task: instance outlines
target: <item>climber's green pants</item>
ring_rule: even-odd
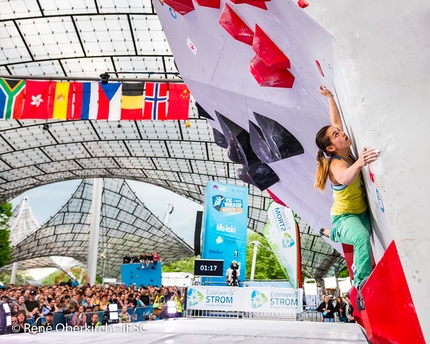
[[[333,227],[330,232],[330,239],[335,242],[353,245],[354,249],[354,263],[352,267],[352,270],[354,274],[354,285],[358,286],[361,281],[370,275],[372,268],[372,254],[370,240],[370,235],[371,227],[368,212],[358,214],[352,214],[332,215],[332,219]]]

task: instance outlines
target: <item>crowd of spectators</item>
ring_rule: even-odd
[[[99,314],[107,314],[109,304],[116,304],[119,311],[119,318],[121,322],[130,322],[134,309],[138,307],[150,308],[146,319],[151,320],[161,319],[167,317],[166,310],[166,301],[175,301],[177,317],[182,315],[184,302],[184,291],[176,286],[163,287],[149,286],[143,286],[139,288],[135,286],[126,287],[125,285],[105,286],[70,286],[66,285],[43,286],[39,287],[10,285],[0,290],[0,302],[8,303],[12,314],[12,325],[20,324],[20,331],[13,331],[17,333],[24,332],[25,324],[29,322],[39,325],[52,323],[54,313],[62,313],[68,317],[71,326],[98,326],[105,323],[105,319],[100,319]]]
[[[156,268],[157,264],[160,260],[160,258],[159,254],[155,251],[151,254],[152,253],[143,253],[139,255],[133,255],[131,251],[128,255],[127,255],[123,257],[123,264],[134,263],[140,263],[143,269],[146,267],[148,270],[150,265],[152,262],[153,264],[151,268],[154,269]]]

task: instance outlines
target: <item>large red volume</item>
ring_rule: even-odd
[[[257,55],[250,61],[249,69],[252,74],[260,86],[269,87],[292,88],[295,79],[293,75],[285,68],[276,68],[267,66]]]
[[[219,9],[220,7],[220,0],[195,0],[196,3],[200,6],[214,8]]]
[[[182,15],[184,15],[188,13],[193,11],[195,9],[192,0],[164,0],[164,3],[172,8],[178,13]]]
[[[237,14],[233,11],[231,7],[226,3],[219,19],[219,24],[235,39],[251,46],[253,41],[254,33]]]
[[[371,341],[374,344],[403,343],[411,343],[418,344],[425,343],[421,327],[414,305],[408,285],[398,253],[397,248],[394,241],[388,247],[385,252],[361,290],[364,301],[372,336]]]
[[[256,25],[254,37],[252,46],[254,51],[265,64],[270,67],[281,68],[290,68],[290,61],[288,58],[278,47],[265,33],[258,25]]]

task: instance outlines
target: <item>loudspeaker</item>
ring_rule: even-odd
[[[197,256],[201,254],[201,234],[203,215],[203,211],[197,211],[196,214],[195,230],[194,237],[194,246],[195,256]]]

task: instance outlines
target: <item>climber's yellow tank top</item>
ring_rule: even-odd
[[[333,191],[333,195],[334,201],[331,210],[331,215],[341,215],[345,213],[356,214],[364,213],[367,209],[367,203],[365,197],[364,191],[362,185],[362,177],[360,172],[355,180],[351,184],[347,185],[331,185]],[[334,156],[335,159],[344,160],[337,156]],[[355,160],[357,160],[351,154],[350,156]]]

